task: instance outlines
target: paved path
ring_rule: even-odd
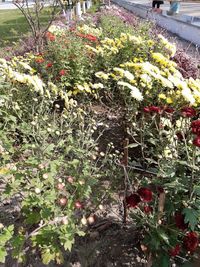
[[[180,14],[184,14],[192,16],[196,16],[200,17],[200,1],[199,3],[187,2],[181,2],[181,7]],[[15,9],[16,7],[12,2],[12,0],[8,0],[4,3],[0,2],[0,10],[4,9]],[[129,2],[131,2],[145,5],[146,6],[151,7],[151,3],[153,2],[146,0],[129,0]],[[161,6],[163,10],[168,10],[169,8],[169,2],[167,1],[165,1],[165,4]],[[30,3],[32,2],[31,0]]]
[[[187,15],[200,17],[200,1],[199,3],[189,2],[181,2],[181,7],[180,14],[182,14]],[[140,4],[150,7],[151,7],[152,3],[151,1],[145,0],[129,0],[129,2]],[[164,10],[169,10],[169,2],[167,1],[165,1],[164,5],[163,5],[160,7]]]
[[[6,2],[0,2],[0,10],[14,9],[18,8],[12,3],[12,0],[6,0]],[[36,3],[32,0],[29,0],[29,7],[33,6],[33,4]]]
[[[13,1],[7,1],[2,3],[1,1],[0,4],[0,10],[14,9],[18,8],[11,2]],[[34,4],[32,3],[34,2],[30,1],[30,6]]]

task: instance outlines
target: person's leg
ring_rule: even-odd
[[[174,10],[175,14],[178,14],[180,10],[180,2],[176,2],[176,4]]]
[[[156,3],[157,5],[156,1],[153,1],[152,4],[152,10],[155,11],[156,11]]]
[[[157,7],[156,12],[158,13],[162,13],[162,10],[160,8],[161,2],[159,0],[157,3]]]
[[[166,13],[169,15],[171,15],[178,14],[180,10],[180,2],[176,1],[172,1],[170,4],[170,10]]]

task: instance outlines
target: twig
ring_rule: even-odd
[[[124,158],[123,162],[124,164],[123,163],[124,175],[125,175],[124,180],[124,193],[123,206],[124,212],[123,221],[126,225],[127,217],[127,207],[126,200],[128,185],[128,176],[126,168],[127,168],[128,164],[128,148],[129,140],[127,137],[124,141]]]
[[[165,198],[166,195],[163,191],[161,194],[160,192],[158,207],[158,222],[160,220],[163,214],[164,210]]]
[[[152,175],[157,176],[157,173],[150,171],[149,171],[145,169],[129,165],[127,165],[127,168],[129,168],[139,172],[143,172],[141,173]],[[115,163],[119,166],[123,167],[124,165],[122,163],[115,161]]]

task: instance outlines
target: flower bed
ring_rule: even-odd
[[[137,246],[142,251],[148,266],[169,266],[174,263],[180,266],[193,261],[197,254],[199,242],[199,225],[200,211],[199,207],[200,187],[199,174],[200,148],[200,121],[199,116],[200,94],[200,80],[183,74],[173,59],[176,54],[176,47],[160,34],[155,40],[151,38],[146,27],[130,17],[127,12],[114,7],[114,14],[108,9],[95,20],[75,24],[71,29],[56,25],[50,27],[45,37],[46,45],[42,53],[36,54],[32,52],[21,57],[14,57],[8,61],[0,59],[1,85],[1,115],[0,128],[1,144],[0,148],[1,158],[1,202],[17,200],[19,205],[18,221],[2,222],[0,226],[0,260],[4,261],[10,247],[13,258],[18,262],[25,261],[28,254],[34,254],[37,250],[37,256],[47,265],[53,260],[60,264],[64,261],[64,251],[71,250],[76,235],[83,236],[87,225],[95,220],[94,213],[102,207],[103,201],[107,202],[110,195],[123,190],[122,202],[124,210],[123,222],[128,225],[135,225],[140,237]],[[93,104],[122,110],[121,123],[123,127],[121,143],[125,142],[124,147],[115,147],[111,144],[104,144],[104,149],[100,150],[102,137],[108,129],[104,118],[100,118],[92,108]],[[109,182],[109,188],[105,188],[105,180]]]

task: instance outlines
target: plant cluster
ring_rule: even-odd
[[[78,106],[76,101],[68,98],[64,91],[51,82],[46,83],[38,77],[28,63],[30,59],[17,58],[9,62],[1,60],[0,70],[3,75],[1,79],[1,108],[0,135],[1,139],[0,152],[1,167],[0,171],[1,183],[3,187],[1,191],[1,202],[17,200],[20,210],[17,223],[10,220],[9,225],[0,224],[0,242],[1,248],[0,261],[4,263],[7,252],[7,247],[12,246],[12,256],[18,263],[23,261],[26,265],[27,253],[38,253],[45,265],[54,260],[61,264],[64,260],[63,251],[71,249],[76,235],[84,236],[83,230],[89,217],[91,222],[90,211],[97,203],[101,190],[96,193],[94,189],[103,173],[103,167],[107,162],[106,158],[102,161],[105,154],[98,149],[96,140],[104,129],[104,124],[100,123],[85,109]],[[99,135],[92,137],[100,126]]]
[[[84,235],[83,229],[92,206],[101,196],[101,190],[96,194],[95,185],[101,187],[98,179],[104,175],[111,177],[111,188],[115,178],[116,165],[123,167],[125,178],[124,182],[125,188],[123,199],[125,214],[124,219],[134,223],[140,233],[140,246],[148,260],[149,266],[159,266],[166,267],[175,262],[181,266],[195,258],[199,243],[200,193],[199,167],[200,157],[200,121],[199,116],[200,94],[200,79],[183,76],[173,58],[176,53],[176,47],[160,34],[157,40],[150,39],[145,30],[138,34],[133,34],[130,27],[122,23],[115,17],[107,16],[101,18],[97,28],[92,24],[79,24],[69,30],[56,26],[50,27],[45,37],[47,44],[43,53],[35,54],[31,53],[24,56],[0,61],[1,83],[1,107],[0,134],[1,138],[0,155],[1,164],[0,175],[4,189],[1,195],[1,201],[17,197],[20,204],[21,225],[11,223],[8,227],[0,224],[1,261],[5,260],[7,244],[12,247],[12,255],[19,261],[25,260],[26,251],[37,251],[46,265],[53,259],[59,263],[63,262],[63,250],[71,249],[76,234]],[[88,98],[93,105],[94,97],[97,102],[111,105],[112,101],[123,108],[126,134],[131,143],[125,149],[133,149],[129,158],[120,159],[98,150],[97,142],[103,130],[102,123],[93,118],[88,105]],[[114,26],[109,29],[109,24]]]

